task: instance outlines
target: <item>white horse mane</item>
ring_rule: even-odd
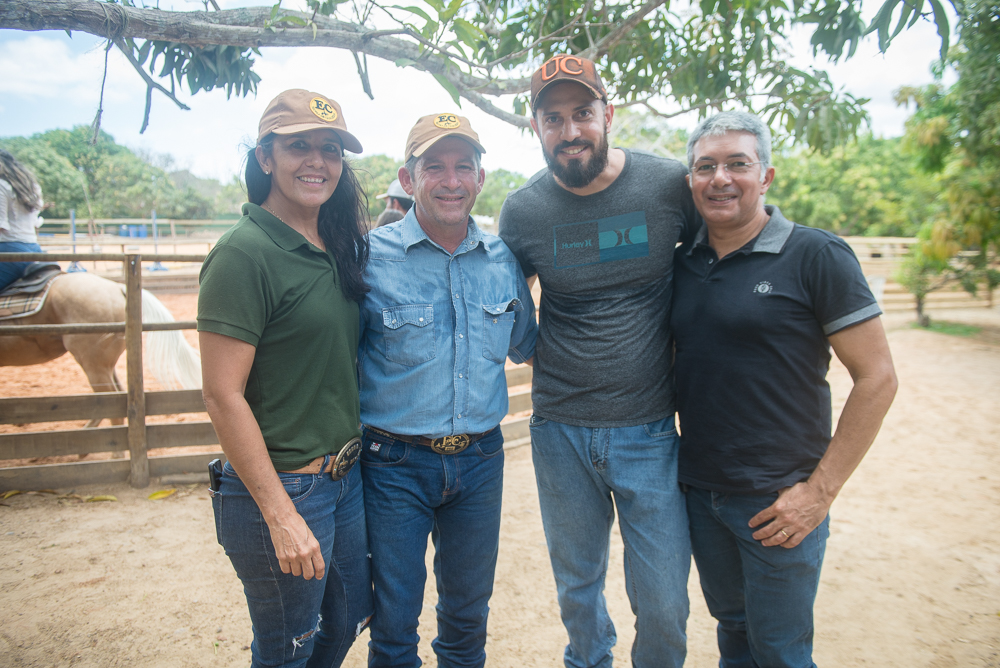
[[[149,332],[146,338],[146,357],[153,374],[166,389],[195,389],[201,387],[200,355],[187,341],[180,330],[173,331]],[[163,323],[176,321],[169,310],[154,296],[144,288],[142,292],[142,311],[144,323]]]

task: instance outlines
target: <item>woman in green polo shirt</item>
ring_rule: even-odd
[[[348,132],[339,105],[328,97],[302,90],[289,90],[270,102],[260,122],[257,146],[248,154],[246,174],[249,201],[239,222],[221,238],[204,263],[201,274],[198,317],[206,405],[228,460],[212,489],[218,538],[243,584],[253,625],[253,666],[340,666],[352,642],[371,617],[373,605],[361,482],[358,467],[352,467],[360,449],[360,416],[356,369],[359,323],[358,302],[367,291],[362,275],[368,252],[365,222],[367,202],[342,151],[362,152],[360,142]]]

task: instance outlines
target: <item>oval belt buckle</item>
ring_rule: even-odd
[[[345,477],[353,466],[357,461],[360,455],[362,442],[360,438],[354,438],[345,445],[337,454],[334,465],[331,470],[331,476],[334,481],[338,481]]]
[[[470,441],[468,434],[462,434],[445,436],[432,441],[431,448],[436,452],[440,454],[456,454],[463,451],[469,445]]]

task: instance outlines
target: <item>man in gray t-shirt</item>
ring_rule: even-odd
[[[632,658],[635,668],[683,665],[690,547],[683,498],[678,486],[670,314],[672,262],[675,244],[692,236],[697,215],[685,180],[686,168],[676,161],[607,146],[607,133],[614,113],[592,61],[564,55],[552,58],[533,74],[531,90],[532,126],[539,136],[548,167],[507,198],[500,215],[500,234],[520,262],[525,275],[541,280],[539,336],[534,360],[532,450],[544,526],[562,614],[569,638],[564,657],[566,666],[610,667],[616,637],[603,596],[611,527],[617,506],[624,543],[627,590],[637,621]]]

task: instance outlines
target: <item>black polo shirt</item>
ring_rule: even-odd
[[[766,494],[800,482],[810,475],[825,452],[831,437],[831,398],[826,376],[831,356],[827,336],[881,314],[851,248],[830,232],[790,223],[774,206],[765,207],[771,218],[756,238],[720,261],[709,244],[704,226],[692,242],[677,249],[675,257],[674,297],[671,321],[676,343],[677,406],[682,430],[678,480],[695,487],[729,493]]]

